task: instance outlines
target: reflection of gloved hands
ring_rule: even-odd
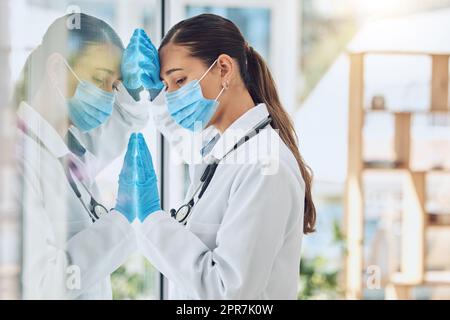
[[[137,216],[142,223],[147,216],[161,209],[157,186],[157,180],[153,164],[151,155],[144,139],[143,135],[139,133],[137,136],[138,143],[137,174]]]
[[[128,45],[123,54],[122,63],[121,65],[122,81],[127,90],[133,98],[137,101],[139,100],[139,93],[144,89],[148,90],[150,94],[150,99],[153,100],[160,92],[164,86],[160,78],[160,67],[158,53],[151,41],[143,29],[136,29],[133,34]]]
[[[134,220],[137,214],[136,211],[136,198],[135,194],[136,184],[135,182],[137,178],[136,174],[137,160],[137,149],[138,145],[136,133],[133,133],[130,137],[126,154],[124,160],[123,166],[121,172],[119,176],[119,184],[118,197],[117,197],[115,209],[121,213],[127,218],[130,223]]]
[[[131,223],[137,216],[142,223],[147,216],[156,211],[161,210],[160,201],[157,186],[157,180],[150,153],[142,134],[137,135],[133,133],[130,138],[121,173],[119,176],[119,190],[115,209],[124,215],[128,220]]]

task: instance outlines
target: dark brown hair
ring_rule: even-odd
[[[278,130],[280,137],[294,155],[298,163],[301,174],[305,182],[305,203],[303,232],[307,234],[315,231],[316,212],[312,197],[311,187],[312,183],[312,173],[300,154],[298,147],[298,140],[292,120],[281,105],[273,78],[267,65],[261,56],[252,47],[248,45],[237,26],[229,20],[215,14],[203,14],[181,21],[171,28],[162,41],[159,50],[170,43],[188,47],[192,56],[200,59],[207,65],[211,65],[220,54],[227,54],[238,62],[241,77],[255,103],[265,103],[272,118],[271,126]]]

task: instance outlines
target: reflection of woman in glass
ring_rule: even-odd
[[[20,165],[23,177],[21,198],[23,213],[23,292],[25,298],[83,298],[104,299],[111,298],[109,275],[123,263],[135,246],[132,228],[124,216],[114,211],[97,219],[103,211],[102,206],[95,206],[96,202],[101,203],[95,183],[96,174],[122,152],[131,131],[137,130],[145,124],[148,116],[144,108],[122,106],[115,103],[116,91],[124,88],[119,83],[123,44],[113,29],[102,20],[80,13],[80,28],[68,29],[67,22],[70,16],[61,17],[52,23],[43,38],[42,42],[29,56],[24,67],[21,81],[16,88],[15,100],[18,107]]]

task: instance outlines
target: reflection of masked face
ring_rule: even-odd
[[[69,111],[69,118],[76,127],[83,132],[89,131],[98,127],[106,121],[112,113],[115,96],[113,93],[102,90],[93,84],[87,81],[81,80],[76,74],[66,61],[63,61],[79,82],[72,98],[68,99],[67,100]]]

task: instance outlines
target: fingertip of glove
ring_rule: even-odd
[[[161,83],[163,85],[159,87],[161,88],[152,89],[148,89],[149,93],[150,102],[151,101],[153,101],[160,93],[164,87],[165,86]]]
[[[133,36],[143,34],[141,33],[145,33],[145,31],[141,28],[136,28],[133,33]]]
[[[137,138],[136,133],[132,133],[130,136],[128,146],[128,151],[132,151],[135,150],[137,146]],[[131,154],[132,156],[134,155],[133,151]]]

